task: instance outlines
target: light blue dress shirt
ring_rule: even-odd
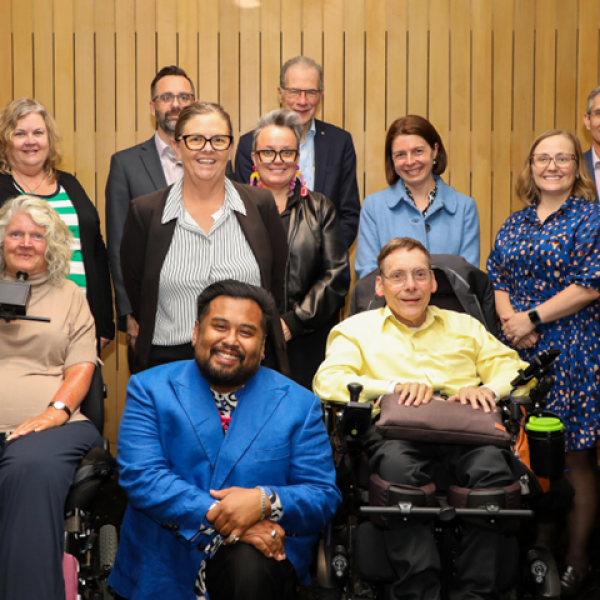
[[[300,143],[300,152],[299,167],[309,190],[314,191],[315,169],[315,146],[314,142],[316,131],[315,121],[313,117],[311,124],[311,127],[305,137],[305,141]]]

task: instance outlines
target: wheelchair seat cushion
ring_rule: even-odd
[[[511,436],[502,423],[500,412],[486,413],[482,410],[474,410],[470,405],[432,400],[427,404],[416,407],[398,404],[398,394],[383,396],[381,403],[381,414],[376,426],[377,432],[385,438],[445,444],[490,445],[509,449],[512,441]]]

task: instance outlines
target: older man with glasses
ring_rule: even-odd
[[[332,330],[328,340],[327,356],[316,375],[314,383],[315,393],[325,400],[348,400],[348,383],[358,382],[363,386],[362,400],[379,404],[377,398],[386,394],[399,393],[398,403],[419,409],[430,402],[459,402],[482,412],[494,412],[496,399],[508,396],[516,372],[527,366],[514,351],[494,338],[479,321],[469,316],[428,305],[437,288],[429,253],[421,243],[411,238],[396,238],[384,246],[378,257],[379,274],[374,291],[386,300],[386,307],[364,312],[346,320]],[[385,482],[417,491],[430,498],[434,495],[433,464],[441,464],[460,493],[497,488],[509,493],[519,476],[509,450],[489,445],[476,446],[381,438],[373,426],[362,442],[369,456],[371,472]],[[392,523],[384,533],[386,553],[397,575],[391,591],[392,600],[441,600],[440,562],[430,523],[415,520]],[[451,600],[499,598],[496,579],[501,565],[505,534],[478,522],[461,522],[461,533],[454,575],[449,596]]]
[[[359,221],[360,201],[356,175],[356,155],[351,135],[347,132],[331,124],[314,119],[324,94],[322,67],[309,57],[297,56],[287,61],[283,66],[280,74],[279,99],[282,107],[296,112],[300,118],[302,126],[299,167],[308,189],[323,194],[334,204],[340,223],[340,234],[343,242],[349,248],[356,237]],[[235,180],[241,183],[249,183],[253,168],[252,157],[253,131],[245,134],[240,138],[235,163]]]

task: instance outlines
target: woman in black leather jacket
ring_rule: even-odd
[[[315,372],[324,358],[326,341],[331,327],[337,323],[340,309],[344,304],[350,281],[348,253],[341,237],[334,206],[324,195],[308,190],[298,169],[301,124],[298,115],[291,110],[279,109],[271,112],[261,118],[254,132],[252,159],[255,165],[250,183],[270,190],[273,194],[287,235],[289,250],[286,268],[284,296],[280,309],[292,376],[295,381],[311,390]]]

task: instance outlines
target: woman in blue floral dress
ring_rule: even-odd
[[[527,207],[511,216],[500,229],[487,265],[495,290],[497,312],[501,322],[503,341],[516,348],[525,361],[546,348],[557,347],[562,353],[554,364],[555,385],[547,397],[548,409],[558,413],[567,422],[566,443],[566,463],[568,476],[575,490],[574,504],[568,516],[569,544],[565,570],[561,578],[562,596],[576,595],[589,573],[588,543],[594,522],[596,506],[595,475],[591,460],[600,430],[600,359],[600,207],[595,201],[595,188],[586,168],[579,141],[572,133],[554,130],[539,136],[532,145],[526,165],[518,180],[517,192]],[[548,536],[548,529],[541,526],[539,539]]]

